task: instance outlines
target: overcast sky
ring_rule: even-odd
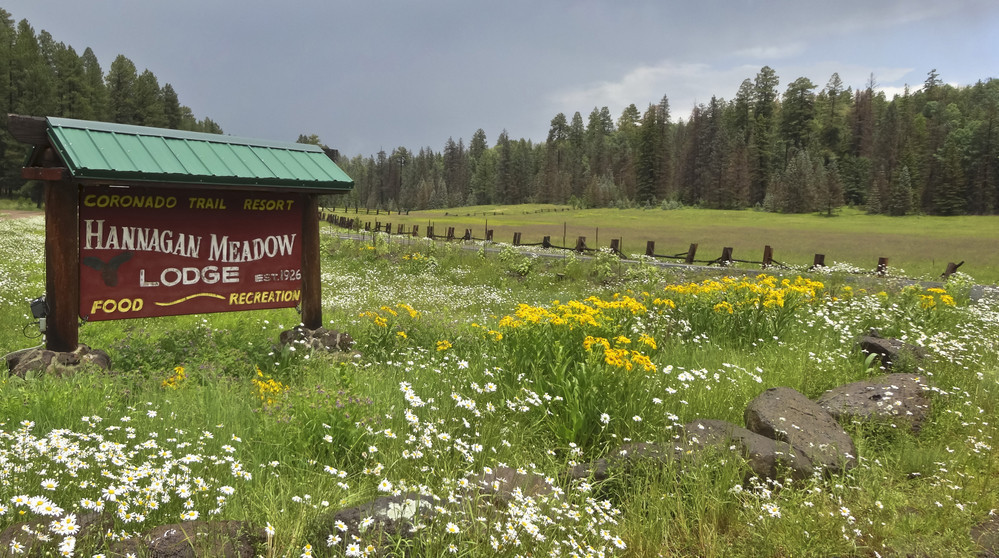
[[[199,119],[208,116],[233,136],[290,141],[311,133],[346,155],[368,155],[400,146],[441,150],[448,138],[469,140],[477,128],[485,130],[490,146],[504,128],[510,137],[545,141],[551,119],[558,113],[587,115],[595,107],[608,106],[615,119],[633,102],[640,110],[668,95],[674,119],[687,117],[692,107],[716,97],[732,99],[741,82],[769,64],[780,78],[779,93],[798,77],[808,77],[821,89],[835,71],[853,89],[863,89],[871,75],[888,92],[919,88],[933,68],[944,82],[963,86],[999,75],[999,0],[839,0],[835,2],[740,0],[608,0],[594,1],[514,0],[285,1],[235,0],[6,0],[2,5],[16,20],[27,19],[37,32],[45,30],[80,53],[92,47],[105,73],[119,53],[171,85]]]

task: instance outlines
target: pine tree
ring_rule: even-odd
[[[911,180],[908,167],[903,166],[889,187],[889,199],[887,203],[887,214],[894,216],[902,216],[907,214],[911,210],[912,198],[912,191]]]
[[[118,55],[111,65],[106,77],[109,99],[109,116],[113,122],[125,124],[135,124],[139,121],[135,99],[135,84],[137,77],[136,68],[133,62],[123,55]]]

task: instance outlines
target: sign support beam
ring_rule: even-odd
[[[46,349],[61,352],[75,351],[79,345],[80,283],[78,205],[78,186],[70,182],[45,182],[46,219],[45,225],[46,299],[48,310],[46,330]]]
[[[319,194],[305,194],[303,198],[302,239],[302,287],[301,298],[302,322],[304,327],[310,329],[319,329],[323,325],[321,297],[322,293],[320,258],[319,225]]]

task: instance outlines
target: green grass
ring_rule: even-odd
[[[170,468],[172,498],[133,523],[115,514],[114,537],[179,520],[193,509],[204,519],[240,519],[276,530],[265,556],[299,555],[307,543],[318,556],[341,556],[326,546],[332,512],[393,492],[436,496],[440,510],[411,541],[387,541],[420,556],[468,556],[569,555],[573,541],[608,556],[975,556],[969,530],[999,506],[994,416],[999,410],[998,314],[988,305],[967,305],[965,275],[947,286],[955,305],[938,293],[903,287],[893,279],[870,279],[864,292],[845,274],[810,276],[823,283],[750,277],[712,286],[702,276],[644,265],[618,266],[609,257],[542,259],[508,247],[498,254],[462,250],[460,246],[336,240],[324,235],[324,322],[355,337],[355,353],[325,354],[277,345],[278,335],[299,321],[294,309],[89,323],[81,328],[81,342],[110,353],[113,373],[86,371],[71,377],[38,376],[0,381],[0,488],[0,529],[21,519],[13,496],[47,496],[68,511],[84,512],[83,499],[97,500],[102,490],[135,472]],[[926,347],[935,359],[907,370],[927,374],[934,387],[932,415],[918,435],[885,425],[847,424],[858,446],[859,466],[844,474],[793,482],[749,480],[743,460],[723,451],[680,467],[644,465],[603,482],[568,481],[567,467],[606,456],[630,440],[673,445],[678,426],[699,417],[740,423],[745,404],[769,386],[789,386],[812,398],[837,385],[877,374],[852,342],[871,327]],[[0,221],[0,343],[3,352],[39,343],[20,333],[28,322],[26,301],[43,290],[40,219]],[[560,496],[525,498],[505,504],[460,488],[500,464],[545,476]],[[89,467],[70,475],[54,449],[72,443]],[[97,435],[132,452],[112,463],[113,445],[98,460]],[[181,496],[179,485],[198,486],[208,488]],[[59,483],[51,492],[41,486],[49,478]],[[77,548],[87,557],[101,548]]]
[[[467,227],[473,229],[473,236],[483,239],[486,226],[494,230],[494,240],[510,243],[514,232],[522,233],[522,243],[535,243],[549,235],[553,244],[574,247],[577,236],[585,236],[589,247],[607,247],[612,239],[620,239],[624,253],[644,254],[647,241],[655,241],[656,253],[671,255],[686,252],[691,243],[698,243],[697,260],[712,260],[719,257],[724,247],[733,247],[733,258],[761,262],[765,245],[772,246],[777,261],[801,267],[811,266],[815,254],[824,254],[826,263],[840,262],[873,272],[881,256],[888,258],[890,267],[912,278],[936,278],[943,272],[949,262],[965,262],[961,269],[987,284],[999,283],[999,264],[995,257],[995,245],[999,238],[999,216],[934,217],[930,216],[893,217],[868,214],[846,207],[831,218],[821,214],[775,214],[748,210],[734,211],[691,209],[668,210],[652,209],[593,209],[537,213],[542,209],[553,209],[557,206],[526,205],[521,206],[484,206],[413,212],[408,215],[358,215],[362,222],[419,225],[422,234],[431,222],[440,236],[452,225],[459,237]]]

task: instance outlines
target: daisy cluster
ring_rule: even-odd
[[[72,549],[74,544],[67,543],[78,533],[77,515],[94,512],[113,515],[115,528],[105,534],[110,540],[123,540],[150,526],[221,515],[239,486],[253,478],[236,456],[240,438],[225,431],[223,424],[199,432],[170,427],[175,415],[149,404],[143,409],[131,408],[131,414],[111,419],[94,415],[82,417],[80,428],[38,432],[34,421],[24,420],[16,424],[0,423],[0,514],[24,520],[44,517],[48,522],[47,528],[33,533],[39,541],[45,542],[56,536]]]

